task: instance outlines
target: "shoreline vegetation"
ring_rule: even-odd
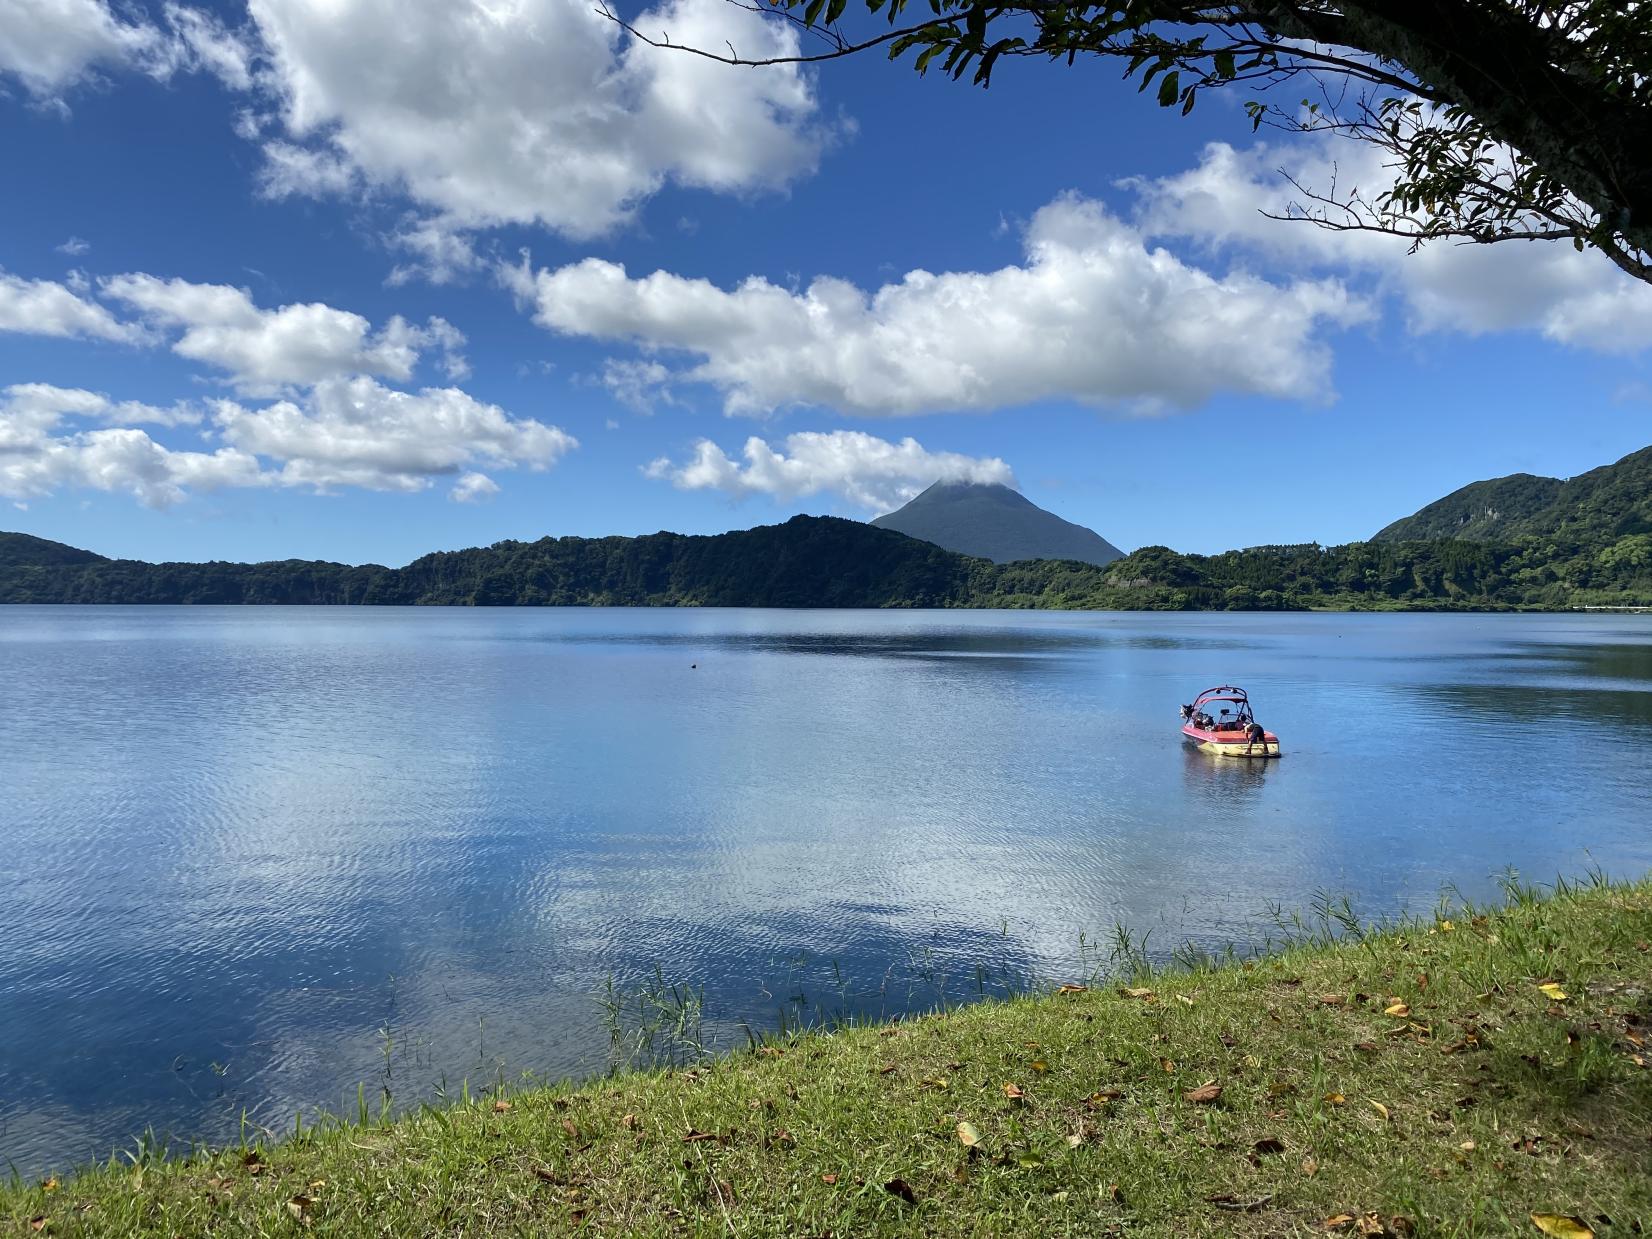
[[[501,1090],[392,1119],[316,1123],[281,1141],[171,1159],[152,1150],[71,1176],[0,1188],[0,1231],[62,1235],[296,1234],[941,1235],[1642,1235],[1652,1225],[1652,877],[1633,882],[1558,883],[1548,894],[1510,880],[1498,907],[1440,907],[1431,915],[1366,929],[1328,903],[1281,948],[1249,959],[1187,956],[1159,971],[1127,952],[1121,976],[889,1023],[776,1034],[734,1054],[517,1093]]]
[[[1050,559],[999,564],[945,550],[896,532],[838,518],[798,516],[782,524],[701,537],[662,533],[630,538],[548,538],[426,555],[401,568],[316,561],[163,563],[117,560],[27,535],[0,533],[0,603],[708,607],[1307,611],[1631,609],[1652,606],[1652,533],[1544,535],[1500,543],[1445,539],[1256,547],[1207,557],[1147,546],[1105,566]]]

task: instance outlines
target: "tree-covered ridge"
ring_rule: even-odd
[[[1530,538],[1552,538],[1605,545],[1623,538],[1652,533],[1652,447],[1648,447],[1607,465],[1566,480],[1522,474],[1472,483],[1377,532],[1374,541],[1392,541],[1445,538],[1506,542]]]
[[[0,603],[104,603],[1019,608],[1208,610],[1560,608],[1579,605],[1652,605],[1652,533],[1635,533],[1609,540],[1558,535],[1505,544],[1452,540],[1260,547],[1203,557],[1150,546],[1103,567],[1069,561],[1026,561],[1001,565],[944,550],[895,532],[836,518],[797,516],[784,524],[705,537],[662,533],[633,538],[551,538],[427,555],[400,569],[319,562],[160,564],[106,560],[62,546],[56,560],[37,549],[30,563],[0,561]]]

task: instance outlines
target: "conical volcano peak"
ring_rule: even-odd
[[[1035,559],[1064,559],[1103,565],[1122,557],[1122,553],[1094,531],[1063,519],[1037,506],[1015,489],[999,483],[939,480],[898,510],[870,522],[955,551],[1002,563]]]

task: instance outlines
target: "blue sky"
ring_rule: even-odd
[[[1199,552],[1268,541],[1352,541],[1467,481],[1521,470],[1569,476],[1652,443],[1652,293],[1594,255],[1536,245],[1424,250],[1263,219],[1291,199],[1277,172],[1381,180],[1367,151],[1279,137],[1262,147],[1233,101],[1209,95],[1190,118],[1159,110],[1107,65],[1006,64],[986,92],[869,58],[807,70],[736,70],[630,44],[579,0],[267,0],[199,7],[86,0],[0,1],[0,526],[141,559],[324,558],[399,564],[425,551],[542,535],[721,531],[813,512],[868,518],[942,475],[1014,480],[1030,498],[1128,548],[1157,542]],[[782,50],[781,33],[720,0],[666,0],[643,19],[683,39]]]

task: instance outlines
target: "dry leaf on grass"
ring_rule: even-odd
[[[1214,1081],[1209,1081],[1195,1088],[1184,1092],[1184,1099],[1189,1103],[1202,1105],[1215,1103],[1221,1096],[1224,1088]]]
[[[888,1180],[883,1184],[884,1190],[908,1203],[915,1204],[918,1198],[911,1186],[903,1179],[898,1177]]]
[[[1058,987],[1055,993],[1059,995],[1064,995],[1088,992],[1089,987],[1085,985],[1072,983],[1064,983]]]
[[[1542,1233],[1558,1239],[1593,1239],[1595,1232],[1584,1222],[1575,1216],[1546,1213],[1531,1213],[1531,1220]]]
[[[1011,1100],[1025,1100],[1025,1093],[1019,1086],[1013,1083],[1006,1082],[1002,1087],[1005,1096]]]
[[[1558,984],[1554,982],[1539,983],[1537,987],[1546,997],[1557,1002],[1566,1000],[1569,996],[1565,990]]]
[[[976,1128],[967,1121],[960,1121],[956,1127],[957,1138],[965,1147],[973,1149],[980,1144],[981,1138]]]
[[[1369,1104],[1380,1116],[1386,1122],[1390,1117],[1388,1108],[1382,1103],[1374,1100],[1368,1099]]]

